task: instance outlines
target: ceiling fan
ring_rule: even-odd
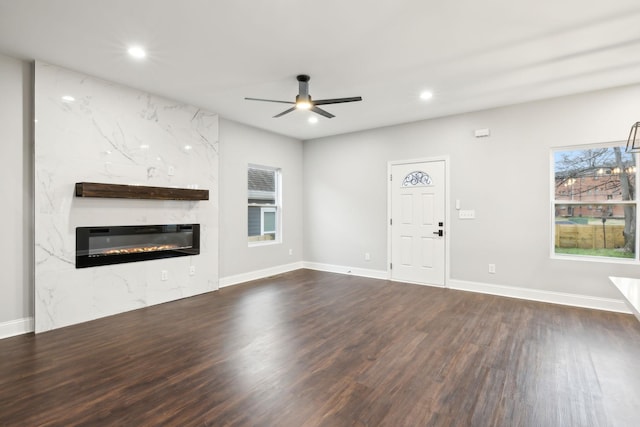
[[[289,113],[297,109],[305,109],[329,118],[335,117],[334,115],[318,107],[320,105],[336,104],[341,103],[360,101],[363,99],[360,96],[356,97],[340,98],[317,100],[312,100],[312,99],[309,93],[309,83],[310,77],[307,75],[298,75],[297,80],[299,83],[299,92],[296,98],[295,102],[277,100],[254,98],[245,97],[245,100],[272,102],[291,104],[294,106],[272,117],[277,118]]]

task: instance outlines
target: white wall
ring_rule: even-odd
[[[245,274],[302,262],[302,237],[303,145],[301,141],[261,130],[220,118],[220,183],[221,187],[220,200],[220,270],[221,284],[230,284],[251,276]],[[282,243],[270,245],[248,247],[247,239],[247,167],[250,163],[281,168],[282,172]],[[290,248],[294,254],[289,255]]]
[[[0,55],[0,141],[0,158],[2,162],[0,169],[0,199],[3,207],[0,211],[0,221],[3,231],[3,236],[0,240],[0,256],[2,268],[2,280],[0,280],[0,338],[6,335],[25,332],[31,329],[31,319],[33,315],[33,198],[32,194],[33,180],[33,151],[31,130],[32,88],[32,67],[26,62]]]
[[[39,332],[218,289],[218,115],[196,107],[180,103],[52,65],[36,62],[35,69],[35,250],[35,331]],[[81,226],[179,224],[200,223],[200,255],[78,269],[75,265],[75,229]],[[83,198],[74,197],[75,182],[86,182],[208,189],[211,197],[205,201],[177,201]],[[67,103],[62,96],[71,95],[75,100]],[[168,280],[161,280],[161,271],[168,272]],[[195,267],[195,275],[188,274],[191,266]]]
[[[625,140],[630,126],[640,118],[640,85],[472,113],[314,140],[305,142],[304,157],[304,223],[305,261],[383,271],[387,271],[387,165],[388,161],[450,155],[450,176],[451,212],[456,213],[453,203],[460,198],[463,209],[475,209],[477,220],[460,220],[452,216],[449,221],[450,251],[450,276],[452,280],[509,286],[614,299],[620,298],[606,277],[610,275],[635,276],[640,275],[640,266],[550,259],[550,147]],[[491,137],[482,139],[474,138],[473,131],[480,128],[491,128]],[[488,263],[496,264],[497,274],[488,274]],[[364,261],[364,252],[371,252],[371,262]]]

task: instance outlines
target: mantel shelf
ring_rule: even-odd
[[[158,187],[134,185],[108,184],[102,183],[79,182],[75,184],[75,197],[121,198],[132,199],[180,200],[209,200],[209,190],[163,187]]]

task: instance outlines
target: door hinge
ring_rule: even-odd
[[[390,269],[392,269],[392,263],[390,263]]]
[[[390,219],[390,225],[392,225],[392,219]]]
[[[390,174],[390,181],[392,181],[392,174]]]

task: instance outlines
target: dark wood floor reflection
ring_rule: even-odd
[[[640,324],[632,316],[305,270],[224,289],[220,291],[118,315],[34,336],[28,335],[0,340],[0,425],[34,426],[54,425],[296,426],[638,426],[640,421]]]

